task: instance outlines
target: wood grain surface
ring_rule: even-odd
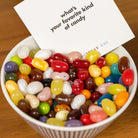
[[[0,68],[2,65],[3,61],[12,48],[19,42],[30,35],[30,34],[22,22],[17,15],[13,8],[16,4],[17,4],[22,1],[20,0],[0,0]],[[9,105],[5,99],[2,93],[2,91],[0,88],[0,138],[41,138],[41,136],[27,124],[24,121]],[[118,118],[106,129],[95,138],[138,138],[138,90],[132,102],[126,111]],[[124,46],[132,56],[137,67],[138,69],[138,0],[115,0],[115,1],[125,18],[132,30],[136,36],[136,38],[126,43]]]

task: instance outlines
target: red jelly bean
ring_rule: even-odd
[[[28,64],[32,69],[33,67],[32,62],[33,58],[28,56],[28,58],[27,56],[24,60],[23,58],[23,63]]]
[[[67,63],[69,63],[69,61],[67,57],[60,53],[55,53],[53,56],[53,60],[59,60],[63,61]]]
[[[75,79],[72,85],[72,90],[75,95],[76,95],[80,94],[82,89],[84,88],[84,84],[82,80],[80,79]]]
[[[77,59],[73,61],[73,65],[77,68],[88,68],[90,66],[90,62],[88,60],[82,59]]]
[[[88,78],[88,70],[84,69],[80,70],[78,72],[78,78],[82,80],[84,80]]]
[[[47,59],[46,60],[49,65],[50,66],[51,66],[51,62],[55,59],[53,59],[53,55],[51,56]]]
[[[66,72],[69,68],[69,66],[66,62],[58,60],[55,60],[51,62],[51,66],[55,71],[62,72]]]
[[[104,65],[105,67],[106,62],[104,57],[99,57],[96,62],[96,65],[100,67],[101,69]]]
[[[129,86],[133,84],[134,78],[134,74],[132,70],[131,69],[127,69],[123,72],[122,77],[123,81],[125,85]]]
[[[93,92],[91,95],[92,102],[93,101],[97,101],[102,95],[102,94],[96,91],[97,92]]]
[[[94,123],[95,122],[91,121],[90,116],[90,114],[83,114],[80,118],[81,122],[85,125],[89,125]]]

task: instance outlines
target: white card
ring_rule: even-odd
[[[24,1],[14,7],[16,11],[38,44],[42,50],[48,47],[52,48],[56,47],[56,52],[60,52],[60,50],[65,51],[72,51],[77,50],[82,53],[84,53],[90,50],[95,49],[99,51],[103,55],[133,38],[134,38],[134,35],[114,2],[115,1],[109,0],[84,0],[86,1],[80,0],[31,0],[27,1]]]

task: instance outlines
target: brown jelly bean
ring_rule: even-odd
[[[45,102],[48,103],[50,106],[54,103],[53,102],[52,98],[50,98]]]
[[[37,109],[32,109],[29,114],[30,116],[36,119],[39,119],[40,115],[40,113],[39,109],[35,108]]]
[[[72,110],[71,110],[67,116],[67,120],[70,120],[79,119],[81,115],[81,111],[78,109],[74,109]]]
[[[36,81],[42,81],[43,79],[43,74],[41,70],[35,68],[33,69],[32,69],[30,74],[31,80]]]
[[[70,64],[68,71],[69,77],[71,78],[68,78],[72,81],[74,81],[77,77],[77,70],[75,66],[71,65]]]
[[[94,88],[95,84],[94,79],[92,77],[88,77],[85,81],[84,85],[85,83],[85,88],[89,90],[92,90]]]
[[[85,104],[89,106],[94,103],[92,101],[91,99],[87,100],[86,100]]]
[[[49,118],[55,117],[56,113],[56,112],[52,110],[50,111],[49,112],[46,116]]]
[[[87,104],[83,104],[80,108],[81,114],[88,114],[88,110],[89,106]]]

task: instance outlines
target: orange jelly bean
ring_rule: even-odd
[[[54,109],[55,112],[60,112],[58,111],[64,110],[71,111],[71,109],[68,105],[64,104],[57,104]]]
[[[85,97],[87,101],[91,96],[91,92],[89,90],[85,89],[84,88],[81,92],[81,95],[82,93]]]
[[[21,73],[18,77],[18,79],[24,79],[29,85],[30,80],[29,76],[27,74],[23,74]]]

